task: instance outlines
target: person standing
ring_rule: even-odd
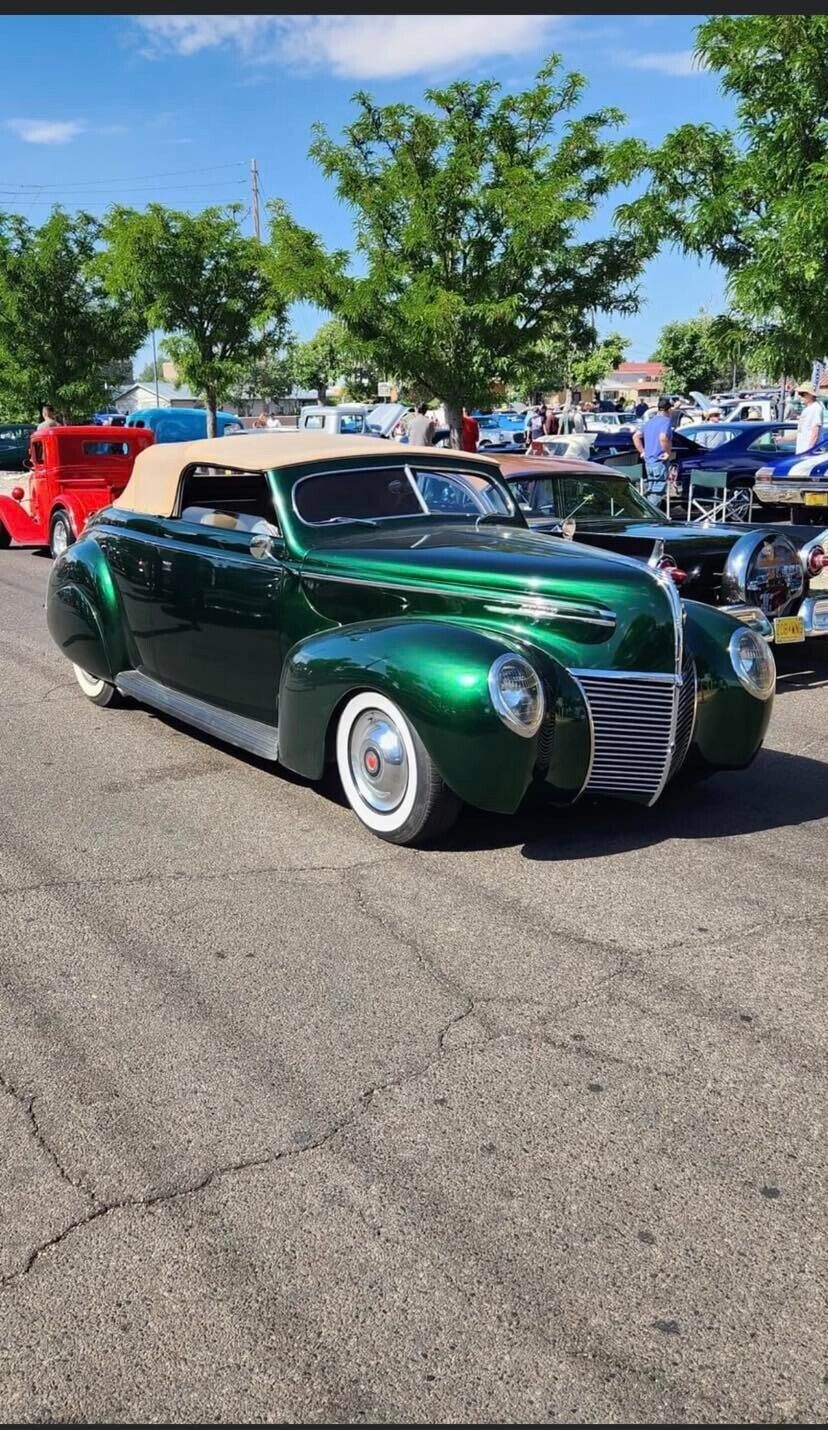
[[[633,443],[644,463],[646,476],[644,493],[649,497],[664,498],[668,477],[668,466],[672,453],[672,426],[670,418],[671,404],[669,397],[663,396],[658,400],[658,413],[644,423],[642,428],[633,432],[632,437]]]
[[[824,409],[816,396],[815,389],[809,381],[798,385],[797,396],[803,400],[804,405],[797,422],[796,453],[803,453],[811,450],[821,440],[824,420]]]
[[[463,406],[462,418],[461,450],[475,454],[478,450],[479,430],[479,425]]]
[[[422,402],[408,424],[408,440],[411,445],[422,446],[429,446],[433,444],[436,428],[436,424],[431,414],[429,414],[427,404]]]
[[[45,403],[41,409],[41,415],[42,419],[35,429],[37,431],[44,431],[62,425],[55,415],[55,411],[51,404]]]

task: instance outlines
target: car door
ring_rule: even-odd
[[[275,725],[281,661],[281,608],[288,571],[281,559],[285,551],[276,521],[268,479],[265,473],[226,472],[211,468],[197,468],[184,474],[178,508],[181,514],[162,521],[161,600],[169,635],[160,645],[160,672],[165,685],[224,709],[270,725]]]

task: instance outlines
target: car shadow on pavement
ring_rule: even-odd
[[[782,649],[777,647],[775,654],[777,669],[777,696],[806,689],[828,688],[828,639],[821,638]]]
[[[520,845],[521,856],[531,861],[550,862],[611,856],[672,841],[724,838],[796,826],[828,816],[828,764],[810,757],[763,749],[749,770],[717,774],[697,783],[678,776],[654,808],[608,799],[582,799],[575,807],[535,809],[510,816],[498,816],[467,808],[438,847],[447,853],[481,851]]]

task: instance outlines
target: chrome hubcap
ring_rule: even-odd
[[[409,782],[408,758],[400,732],[391,718],[380,710],[366,710],[357,718],[351,731],[349,745],[349,764],[354,783],[361,797],[372,809],[387,814],[397,808],[404,798]]]
[[[53,549],[56,556],[62,555],[67,550],[69,542],[66,527],[63,521],[57,521],[53,530]]]

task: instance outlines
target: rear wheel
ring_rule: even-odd
[[[453,824],[462,803],[446,785],[416,732],[393,701],[375,692],[366,692],[351,698],[340,715],[336,735],[336,756],[338,769],[346,799],[361,822],[380,838],[399,844],[421,843],[440,836]]]
[[[90,701],[98,706],[105,707],[119,703],[119,693],[114,685],[89,673],[75,663],[73,669],[80,688]]]
[[[60,510],[53,515],[50,528],[50,550],[52,557],[56,559],[66,551],[70,545],[74,543],[75,539],[68,513]]]

